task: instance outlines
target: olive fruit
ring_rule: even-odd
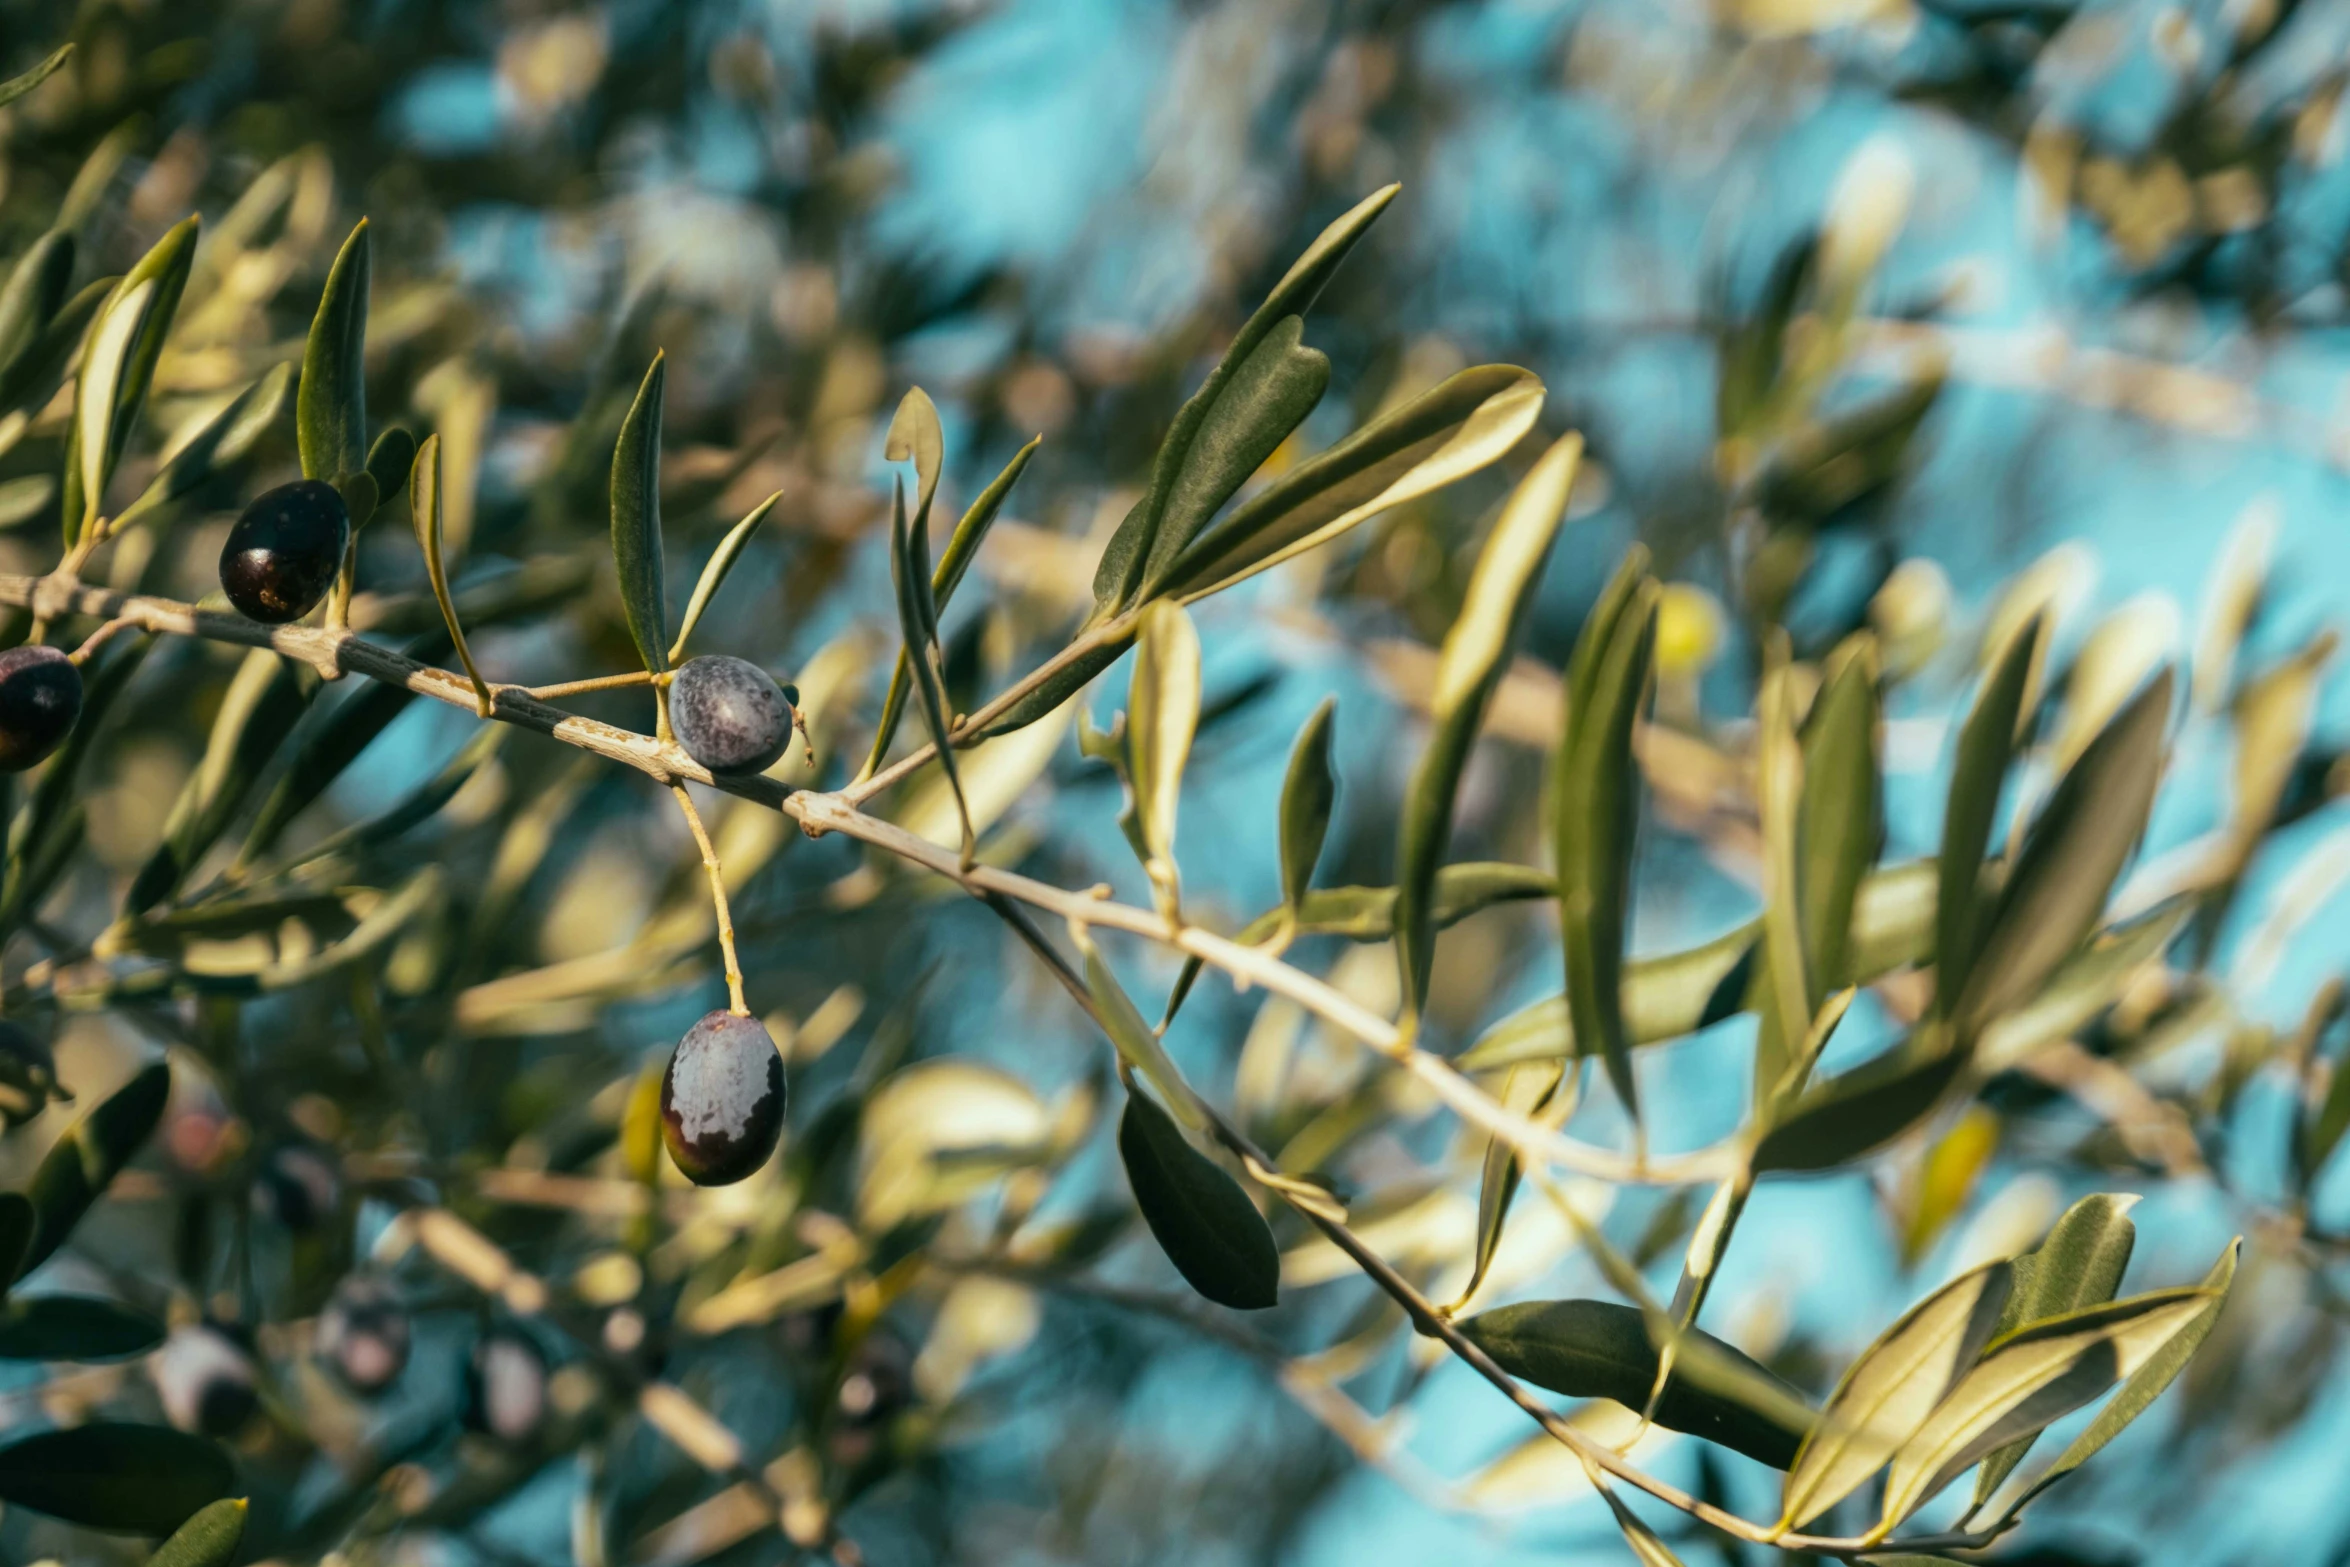
[[[34,1118],[53,1099],[66,1098],[57,1085],[53,1057],[48,1045],[16,1024],[0,1020],[0,1126],[11,1130]]]
[[[674,672],[668,692],[671,730],[690,757],[715,773],[758,773],[775,763],[787,750],[793,730],[794,709],[772,677],[753,663],[729,656],[707,655],[689,660]]]
[[[319,1319],[315,1349],[348,1387],[361,1394],[377,1394],[398,1378],[408,1361],[411,1339],[410,1321],[393,1288],[381,1280],[352,1276],[341,1282]]]
[[[677,1168],[698,1186],[726,1185],[742,1180],[766,1162],[780,1138],[787,1102],[781,1057],[772,1037],[758,1020],[721,1010],[708,1013],[680,1040],[663,1077],[660,1104],[664,1141]]]
[[[71,730],[81,710],[83,692],[80,670],[61,650],[43,645],[26,645],[0,652],[0,771],[16,772],[30,768],[50,755]]]
[[[308,1234],[333,1218],[340,1204],[341,1182],[335,1166],[316,1149],[291,1143],[270,1152],[258,1175],[253,1193],[255,1207],[295,1234]]]
[[[182,1429],[216,1437],[232,1436],[244,1427],[260,1408],[253,1363],[245,1348],[218,1327],[198,1322],[173,1331],[153,1362],[152,1373],[164,1411],[173,1424]]]
[[[250,502],[232,527],[220,557],[220,582],[231,603],[248,618],[271,624],[289,623],[307,615],[331,587],[341,566],[350,537],[351,521],[347,504],[335,486],[318,479],[302,479],[267,491]]]
[[[485,1333],[476,1343],[467,1367],[465,1423],[469,1428],[513,1444],[526,1441],[537,1431],[546,1411],[548,1375],[546,1359],[534,1341],[512,1330],[499,1329]]]

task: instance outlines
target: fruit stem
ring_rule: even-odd
[[[122,630],[134,628],[139,624],[134,618],[118,617],[104,623],[91,633],[74,652],[67,656],[76,666],[84,664],[107,641]]]
[[[733,927],[719,858],[687,788],[681,783],[672,783],[672,788],[699,849],[710,887],[730,999],[730,1010],[735,1016],[748,1017],[750,1013],[745,1000],[743,982],[736,951]]]
[[[545,700],[606,690],[646,685],[654,682],[655,677],[646,671],[638,670],[623,673],[582,679],[537,687],[522,688],[525,695],[537,700]]]

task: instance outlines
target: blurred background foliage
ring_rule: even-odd
[[[196,268],[128,472],[136,484],[232,395],[298,357],[335,246],[361,214],[375,245],[368,398],[380,417],[440,431],[449,539],[477,653],[499,679],[544,681],[631,661],[605,564],[604,483],[617,424],[654,347],[670,363],[664,507],[688,571],[744,512],[783,496],[699,636],[797,680],[837,784],[860,756],[893,648],[880,413],[918,380],[941,403],[958,506],[1033,433],[1045,442],[946,626],[950,691],[964,708],[1027,669],[1084,607],[1098,547],[1224,336],[1322,224],[1375,186],[1405,193],[1323,299],[1334,395],[1269,466],[1279,469],[1464,364],[1523,364],[1551,388],[1544,426],[1591,440],[1573,513],[1465,790],[1461,855],[1541,862],[1541,753],[1551,743],[1554,680],[1625,543],[1654,550],[1667,591],[1659,717],[1696,744],[1651,755],[1634,951],[1685,946],[1754,907],[1752,810],[1734,780],[1762,637],[1784,626],[1803,659],[1873,628],[1892,680],[1887,733],[1887,859],[1931,852],[1948,723],[1978,649],[2033,605],[2061,611],[2037,738],[2062,763],[2164,654],[2191,654],[2194,698],[2129,906],[2187,887],[2202,899],[2171,964],[2140,975],[2056,1060],[1998,1078],[1956,1124],[1870,1172],[1769,1189],[1758,1197],[1720,1287],[1724,1332],[1812,1390],[1906,1302],[1968,1262],[2028,1241],[2089,1185],[2145,1187],[2139,1219],[2166,1279],[2248,1231],[2236,1306],[2165,1410],[2061,1494],[2001,1560],[2313,1562],[2350,1554],[2350,1514],[2326,1483],[2350,1408],[2334,1391],[2349,1220],[2321,1130],[2342,928],[2348,711],[2321,677],[2347,550],[2342,505],[2349,7],[2320,0],[0,0],[0,72],[79,46],[66,71],[0,115],[0,256],[50,227],[81,245],[76,281],[122,270],[189,212],[205,219]],[[1107,1157],[1099,1043],[985,913],[841,841],[725,801],[718,825],[754,1005],[785,1043],[794,1122],[782,1159],[744,1187],[703,1194],[648,1182],[642,1072],[720,981],[691,843],[658,791],[527,736],[475,739],[432,704],[399,714],[310,811],[274,815],[266,778],[225,842],[282,862],[440,777],[457,784],[433,822],[393,843],[344,846],[360,892],[234,933],[161,923],[79,961],[163,840],[240,660],[193,643],[157,645],[94,744],[81,801],[86,852],[9,947],[11,999],[56,1000],[60,1075],[84,1104],[174,1046],[175,1089],[163,1136],[59,1266],[183,1326],[150,1362],[11,1374],[22,1411],[174,1411],[174,1376],[250,1354],[260,1411],[237,1423],[256,1551],[286,1561],[667,1562],[791,1560],[840,1533],[872,1562],[1618,1560],[1624,1547],[1565,1454],[1398,1330],[1398,1318],[1292,1219],[1278,1219],[1290,1304],[1240,1326],[1170,1292]],[[1324,882],[1382,884],[1434,660],[1510,465],[1416,504],[1201,614],[1208,707],[1186,806],[1185,884],[1196,917],[1233,929],[1276,901],[1273,798],[1288,738],[1328,691],[1344,787]],[[1480,1148],[1285,1003],[1203,986],[1171,1044],[1289,1168],[1317,1171],[1374,1242],[1443,1300],[1467,1279]],[[1114,825],[1115,781],[1046,724],[992,754],[986,856],[1066,886],[1141,888]],[[1548,914],[1490,910],[1449,941],[1429,1014],[1440,1048],[1556,986]],[[293,468],[283,427],[99,568],[115,584],[192,599],[236,506]],[[322,1306],[353,1270],[390,1281],[414,1321],[414,1364],[392,1395],[356,1400],[311,1357]],[[1654,1135],[1669,1147],[1719,1135],[1736,1116],[1740,1037],[1643,1053]],[[57,421],[14,432],[0,457],[0,568],[45,571],[55,561]],[[516,1440],[461,1428],[465,1370],[485,1335],[518,1334],[549,1367],[546,1418]],[[405,530],[365,536],[360,625],[401,638],[437,625]],[[1593,1189],[1606,1229],[1668,1272],[1696,1215],[1688,1199]],[[1529,1207],[1488,1290],[1590,1274],[1552,1211]],[[320,980],[268,984],[349,933],[387,888],[422,911]],[[1383,951],[1303,942],[1297,960],[1371,1006],[1395,1005]],[[1756,1488],[1737,1462],[1652,1434],[1644,1458],[1683,1484],[1733,1499]],[[11,1559],[103,1549],[25,1513],[0,1520]],[[893,808],[949,841],[945,798],[919,782]],[[147,984],[135,959],[226,977],[200,995]],[[1763,1554],[1688,1535],[1691,1560]],[[1152,954],[1132,981],[1162,993],[1173,967]],[[629,693],[582,710],[641,723]]]

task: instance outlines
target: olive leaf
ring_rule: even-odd
[[[1507,500],[1473,568],[1462,604],[1440,652],[1431,704],[1432,733],[1405,802],[1397,856],[1396,934],[1406,1020],[1416,1019],[1425,1001],[1436,939],[1432,898],[1438,869],[1450,840],[1454,804],[1470,749],[1493,691],[1505,669],[1508,652],[1563,518],[1582,450],[1581,437],[1569,434],[1550,446]]]
[[[1912,1437],[1960,1376],[1969,1371],[2000,1325],[2002,1309],[2010,1299],[2014,1270],[2007,1262],[1995,1262],[1962,1275],[1905,1313],[1849,1366],[1788,1473],[1783,1490],[1781,1529],[1800,1529],[1857,1489]]]
[[[415,436],[402,425],[390,425],[378,436],[368,450],[364,468],[376,487],[376,506],[388,505],[408,485],[420,446]]]
[[[479,713],[487,718],[495,706],[495,697],[474,662],[451,594],[443,545],[444,514],[441,467],[441,437],[437,432],[427,437],[417,452],[412,475],[412,521],[434,598],[441,612],[449,642],[473,686]],[[616,469],[616,544],[617,548],[617,473]]]
[[[1242,503],[1185,547],[1161,585],[1164,592],[1188,601],[1207,596],[1332,540],[1370,518],[1445,487],[1493,463],[1515,447],[1539,417],[1546,391],[1538,378],[1519,367],[1487,364],[1462,371],[1374,420],[1310,460],[1299,464]]]
[[[290,663],[265,647],[248,652],[226,692],[208,738],[205,753],[178,796],[165,822],[162,842],[135,877],[122,907],[126,915],[141,914],[177,891],[240,808],[267,763],[307,708],[320,683],[313,669]]]
[[[77,249],[72,234],[54,228],[34,242],[19,259],[4,287],[0,285],[0,373],[39,339],[43,328],[59,311],[67,299]]]
[[[730,529],[713,551],[697,580],[679,624],[678,632],[668,651],[668,661],[674,665],[683,658],[687,642],[709,604],[746,547],[751,537],[782,499],[783,492],[778,491],[768,497]]]
[[[64,65],[73,52],[74,44],[68,43],[61,46],[34,67],[16,76],[0,82],[0,106],[4,106],[33,91]]]
[[[655,676],[667,671],[662,531],[659,501],[660,455],[665,356],[657,350],[621,425],[611,465],[610,494],[612,545],[624,616],[645,668]]]
[[[124,1534],[169,1535],[205,1506],[226,1496],[235,1487],[235,1467],[228,1453],[212,1440],[166,1427],[108,1421],[37,1433],[0,1447],[0,1501],[90,1528]]]
[[[893,486],[892,567],[904,651],[910,657],[919,704],[936,753],[937,762],[953,796],[961,830],[963,863],[968,866],[976,856],[976,834],[952,742],[952,723],[938,658],[934,603],[930,600],[926,525],[907,516],[902,479]]]
[[[1336,696],[1327,697],[1319,704],[1293,743],[1279,804],[1279,851],[1283,904],[1294,916],[1304,902],[1325,841],[1335,801],[1337,783],[1331,760]]]
[[[1998,1331],[2002,1336],[2017,1327],[2111,1301],[2117,1294],[2134,1246],[2135,1228],[2127,1214],[2136,1197],[2099,1194],[2083,1198],[2066,1211],[2039,1246],[2014,1260],[2015,1284],[1999,1320]],[[2026,1455],[2037,1433],[1987,1453],[1978,1470],[1973,1506],[1980,1508]]]
[[[232,1567],[242,1542],[247,1520],[248,1504],[243,1497],[212,1502],[190,1518],[148,1559],[147,1567]]]
[[[1932,1034],[1920,1034],[1905,1045],[1843,1074],[1816,1083],[1759,1139],[1750,1164],[1757,1173],[1819,1171],[1843,1164],[1877,1148],[1920,1122],[1933,1110],[1967,1063],[1967,1051]]]
[[[1391,184],[1370,196],[1326,228],[1291,267],[1235,336],[1220,363],[1179,410],[1156,454],[1146,489],[1106,545],[1095,576],[1096,619],[1105,619],[1133,602],[1149,571],[1164,579],[1177,553],[1313,407],[1328,380],[1327,359],[1299,346],[1302,318],[1354,244],[1400,188]]]
[[[1880,1538],[1987,1453],[2040,1429],[2090,1402],[2149,1362],[2173,1336],[2211,1304],[2210,1291],[2192,1287],[2157,1291],[2024,1325],[1994,1342],[1893,1457],[1887,1477],[1881,1521],[1873,1536]]]
[[[2071,1036],[2116,1002],[2130,981],[2158,958],[2198,912],[2195,894],[2180,894],[2127,923],[2111,926],[2057,967],[2034,996],[1984,1027],[1974,1058],[1986,1073],[2012,1069],[2046,1045]]]
[[[1983,683],[1960,730],[1948,791],[1939,859],[1935,957],[1937,1014],[1948,1016],[1973,967],[1984,925],[1978,901],[1984,856],[1993,831],[2002,785],[2015,751],[2025,692],[2046,636],[2046,616],[2035,615],[2010,638]]]
[[[296,408],[297,437],[301,468],[306,477],[337,483],[343,476],[367,468],[365,345],[371,269],[371,245],[368,221],[363,217],[350,233],[333,262],[307,336]]]
[[[128,363],[155,297],[158,285],[150,279],[117,294],[99,319],[84,353],[76,390],[75,413],[65,469],[65,492],[61,510],[69,548],[81,541],[95,525],[111,468],[112,434]]]
[[[1611,1487],[1601,1484],[1598,1488],[1607,1502],[1626,1541],[1640,1567],[1683,1567],[1681,1560],[1654,1531],[1619,1498]]]
[[[1872,642],[1862,638],[1832,659],[1802,734],[1803,782],[1797,837],[1801,920],[1808,972],[1817,991],[1810,999],[1814,1008],[1823,994],[1852,983],[1851,938],[1853,910],[1862,879],[1875,859],[1882,836],[1877,741],[1880,719],[1877,656]]]
[[[1482,1163],[1472,1271],[1454,1309],[1473,1299],[1488,1274],[1503,1237],[1506,1220],[1523,1172],[1514,1149],[1500,1138],[1490,1138]],[[1526,1116],[1538,1115],[1548,1108],[1568,1076],[1565,1062],[1533,1062],[1510,1068],[1497,1099],[1508,1109]]]
[[[118,278],[106,278],[94,281],[72,296],[22,349],[0,369],[0,448],[11,444],[26,428],[31,412],[48,403],[84,341],[88,326],[112,297]],[[71,483],[79,463],[66,465],[66,479]]]
[[[1460,1321],[1459,1331],[1512,1376],[1572,1398],[1605,1397],[1636,1410],[1647,1404],[1660,1361],[1646,1317],[1636,1308],[1602,1301],[1569,1299],[1504,1306]],[[1695,1375],[1675,1376],[1654,1404],[1654,1423],[1703,1438],[1783,1470],[1793,1461],[1814,1419],[1800,1392],[1716,1337],[1694,1328],[1684,1334],[1680,1356]]]
[[[1648,572],[1648,552],[1635,546],[1588,618],[1571,657],[1565,685],[1567,707],[1552,785],[1552,838],[1558,871],[1565,991],[1580,1050],[1601,1057],[1620,1102],[1637,1123],[1639,1107],[1624,1015],[1622,979],[1640,788],[1632,748],[1634,729],[1651,681],[1658,586]]]
[[[2207,1300],[2202,1309],[2177,1326],[2139,1361],[2115,1396],[2014,1505],[2012,1512],[2091,1458],[2150,1406],[2179,1374],[2215,1326],[2231,1289],[2242,1246],[2241,1237],[2231,1242],[2199,1286]]]
[[[2161,774],[2164,738],[2175,676],[2167,667],[2097,735],[2063,779],[2030,830],[2003,887],[1975,961],[1951,1014],[1963,1036],[1974,1036],[1992,1019],[2036,995],[2041,985],[2092,931],[2118,874],[2144,832]]]
[[[933,601],[941,610],[949,602],[1011,492],[1041,442],[1041,436],[1029,440],[962,515],[932,576]],[[859,778],[870,776],[879,768],[896,733],[910,689],[911,669],[903,648],[893,669],[875,739]],[[1057,701],[1042,711],[1049,712],[1059,705]]]
[[[1099,1020],[1124,1065],[1151,1083],[1174,1116],[1194,1131],[1206,1129],[1207,1121],[1196,1102],[1192,1090],[1166,1051],[1162,1041],[1144,1020],[1087,933],[1079,929],[1072,933],[1083,957],[1086,982]]]
[[[1200,712],[1201,660],[1197,634],[1187,613],[1177,603],[1157,600],[1143,612],[1130,689],[1127,739],[1134,818],[1148,873],[1162,911],[1174,919],[1180,894],[1174,848],[1181,783]]]
[[[1280,1258],[1267,1222],[1230,1174],[1192,1146],[1171,1117],[1144,1094],[1131,1090],[1119,1128],[1118,1147],[1138,1206],[1160,1248],[1194,1290],[1211,1302],[1238,1310],[1265,1309],[1277,1304]]]
[[[0,1359],[15,1360],[94,1362],[140,1355],[161,1344],[166,1334],[162,1324],[151,1317],[103,1298],[75,1295],[13,1296],[0,1310]]]
[[[11,1285],[25,1271],[24,1262],[38,1224],[38,1214],[30,1199],[18,1192],[0,1192],[0,1296],[4,1296]]]
[[[74,1121],[38,1165],[26,1193],[36,1213],[35,1228],[15,1274],[23,1278],[55,1252],[119,1172],[146,1142],[160,1120],[169,1097],[171,1077],[168,1065],[157,1061],[141,1069],[128,1083]]]
[[[244,460],[281,417],[294,374],[292,364],[279,364],[244,389],[166,461],[144,491],[115,517],[112,525],[117,533],[158,513]]]

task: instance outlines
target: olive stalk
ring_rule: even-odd
[[[673,783],[671,787],[698,848],[710,888],[732,1013],[740,1018],[749,1016],[720,859],[688,790],[683,783]]]

